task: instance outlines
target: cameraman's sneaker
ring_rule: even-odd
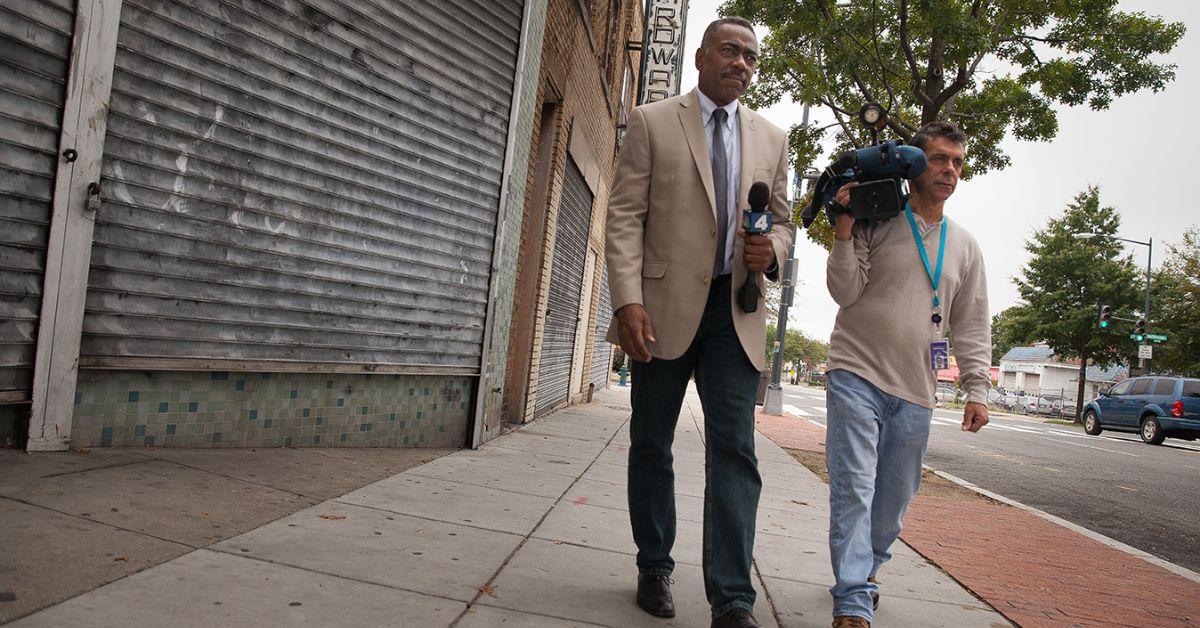
[[[864,618],[856,616],[834,616],[833,619],[832,628],[870,628],[870,622]]]

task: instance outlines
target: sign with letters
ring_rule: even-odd
[[[646,5],[640,89],[638,104],[660,101],[679,94],[684,56],[683,44],[686,28],[687,0],[648,0]]]

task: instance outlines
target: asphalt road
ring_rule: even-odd
[[[1044,511],[1194,571],[1200,571],[1200,443],[1169,439],[1161,447],[1144,444],[1137,435],[1106,431],[1098,436],[1087,436],[1080,427],[1051,424],[1032,418],[993,414],[989,425],[975,435],[961,431],[961,411],[935,410],[926,462],[929,466],[1009,498]],[[785,411],[824,426],[825,418],[823,389],[784,385]]]

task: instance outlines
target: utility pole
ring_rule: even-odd
[[[1145,303],[1143,317],[1148,327],[1150,320],[1150,299],[1151,265],[1153,242],[1152,236],[1145,244],[1148,248],[1145,289]],[[1139,368],[1143,375],[1149,374],[1147,363],[1147,359],[1139,355]],[[1150,340],[1144,339],[1142,345],[1150,345]],[[1140,355],[1143,350],[1139,350]]]
[[[1144,242],[1115,236],[1105,236],[1090,232],[1073,234],[1075,238],[1081,240],[1089,240],[1095,238],[1107,238],[1148,247],[1147,258],[1145,288],[1145,297],[1143,315],[1141,321],[1138,321],[1138,333],[1143,335],[1139,342],[1139,370],[1141,375],[1149,375],[1147,363],[1148,358],[1144,357],[1142,346],[1151,346],[1151,342],[1146,335],[1150,321],[1150,294],[1152,270],[1153,237]],[[1103,320],[1103,312],[1100,319]]]
[[[771,382],[768,386],[764,397],[763,412],[767,414],[783,415],[781,378],[782,374],[782,354],[786,335],[788,311],[794,293],[796,268],[794,255],[798,230],[793,221],[792,226],[792,247],[784,266],[780,269],[782,286],[779,313],[777,319]],[[810,106],[806,103],[803,109],[802,128],[807,128],[809,123]],[[803,196],[803,189],[796,189],[797,199]]]

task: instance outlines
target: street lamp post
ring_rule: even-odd
[[[1086,232],[1075,234],[1075,238],[1082,240],[1087,240],[1099,237],[1104,238],[1109,238],[1130,243],[1148,246],[1145,287],[1144,318],[1148,329],[1150,322],[1150,295],[1151,267],[1153,244],[1153,238],[1151,237],[1145,242],[1113,236],[1106,236],[1095,233]],[[1145,369],[1145,359],[1139,355],[1139,369]],[[1149,342],[1143,339],[1142,344],[1146,344]]]

